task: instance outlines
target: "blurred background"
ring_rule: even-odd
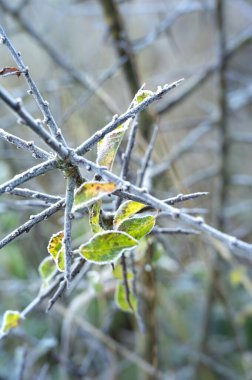
[[[252,95],[252,0],[246,0],[74,0],[0,0],[0,21],[10,39],[21,55],[70,146],[75,147],[110,121],[113,115],[125,112],[138,89],[145,83],[145,89],[156,91],[157,87],[185,77],[185,81],[144,112],[140,120],[130,170],[130,180],[134,182],[156,125],[158,130],[151,161],[142,185],[160,199],[205,190],[209,195],[177,206],[194,215],[203,216],[208,223],[247,242],[252,242],[252,149],[251,109]],[[142,318],[118,310],[114,300],[114,282],[111,268],[94,266],[71,287],[49,313],[45,314],[46,302],[35,309],[16,331],[0,343],[0,379],[70,379],[128,379],[225,380],[252,379],[252,292],[251,269],[247,263],[235,259],[227,247],[204,235],[163,234],[151,235],[140,245],[136,267]],[[63,213],[58,213],[0,251],[0,315],[7,309],[21,310],[36,296],[41,284],[37,266],[47,254],[46,248],[51,234],[62,229]],[[1,238],[41,210],[24,202],[21,198],[5,195],[0,202],[0,228]],[[0,141],[0,178],[2,183],[38,162],[28,153],[16,149],[13,145]],[[36,119],[42,117],[34,100],[28,93],[24,77],[1,77],[0,82],[13,96],[22,98],[25,106]],[[65,180],[61,173],[53,172],[30,182],[23,187],[63,196],[65,191]],[[40,147],[47,148],[27,128],[17,123],[16,117],[0,102],[0,127],[27,140],[34,140]],[[73,233],[76,245],[91,236],[86,218],[75,221]],[[15,65],[9,51],[0,45],[0,68]],[[186,227],[165,217],[159,217],[158,226],[167,228]],[[121,155],[128,143],[125,136],[114,167],[114,173],[120,174]],[[96,148],[87,155],[93,160],[96,156]]]

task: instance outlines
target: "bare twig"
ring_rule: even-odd
[[[57,165],[57,161],[55,159],[51,159],[38,165],[32,167],[32,168],[25,171],[18,175],[17,175],[12,179],[0,185],[0,195],[4,193],[8,193],[12,191],[14,188],[31,179],[37,177],[46,173],[56,168]]]
[[[131,127],[127,145],[125,152],[123,155],[122,160],[123,161],[122,166],[121,173],[120,175],[122,179],[127,180],[128,180],[129,169],[129,165],[131,157],[132,152],[135,144],[136,134],[138,126],[138,123],[137,116],[136,116],[133,121]]]
[[[183,221],[187,224],[194,226],[198,230],[205,232],[209,235],[221,241],[227,245],[233,252],[235,256],[239,257],[243,257],[247,253],[252,253],[252,244],[247,243],[240,240],[232,236],[222,232],[215,228],[205,223],[203,218],[199,217],[195,217],[182,212],[178,209],[172,207],[162,201],[147,193],[143,192],[143,190],[126,181],[124,181],[113,173],[109,172],[106,168],[100,167],[91,161],[77,155],[73,155],[72,158],[77,164],[87,166],[88,164],[90,168],[104,178],[112,181],[122,188],[126,189],[136,195],[142,198],[142,202],[146,204],[151,205],[152,207],[169,213],[172,218]],[[238,252],[237,249],[238,249],[244,252]]]
[[[52,46],[48,40],[48,39],[34,29],[33,25],[24,17],[22,13],[8,6],[8,4],[2,0],[1,0],[0,5],[2,9],[10,14],[17,19],[17,20],[21,25],[40,45],[49,55],[54,62],[60,67],[67,72],[70,77],[77,83],[86,88],[97,95],[97,96],[105,106],[112,114],[118,111],[113,101],[107,94],[104,90],[100,89],[96,82],[87,74],[82,71],[76,69],[68,59],[58,51],[54,45]],[[46,109],[47,115],[49,111]]]
[[[23,309],[22,313],[21,313],[23,317],[25,317],[29,314],[49,296],[54,290],[56,288],[60,285],[58,284],[64,283],[64,289],[63,289],[61,294],[57,296],[60,297],[65,289],[67,284],[66,278],[65,280],[64,278],[64,274],[60,274],[45,290],[40,291],[36,298],[34,298],[32,302]],[[84,259],[79,259],[73,264],[73,268],[71,273],[71,277],[73,278],[78,274],[80,270],[86,262]],[[53,297],[50,301],[51,303],[51,307],[48,306],[48,311],[56,301],[56,297],[54,300]]]
[[[29,198],[29,197],[41,200],[47,203],[55,203],[61,200],[63,200],[63,198],[61,197],[48,194],[39,192],[24,188],[15,188],[8,193],[11,195],[20,196],[22,197]]]
[[[192,229],[191,229],[175,228],[168,228],[154,227],[151,232],[151,234],[169,234],[173,235],[174,234],[191,235],[198,235],[199,233],[200,232]]]
[[[199,126],[193,130],[189,132],[187,136],[174,147],[172,149],[170,153],[168,158],[162,159],[161,163],[153,167],[150,174],[152,178],[154,178],[161,174],[165,171],[169,169],[172,164],[173,163],[183,154],[187,152],[193,148],[195,144],[201,137],[206,135],[211,129],[212,127],[212,123],[204,123]]]
[[[174,379],[173,375],[169,376],[168,374],[164,374],[155,368],[147,362],[140,357],[135,354],[131,349],[131,351],[104,333],[100,330],[96,328],[85,320],[81,318],[77,315],[73,315],[73,320],[76,324],[86,331],[94,337],[103,343],[111,350],[121,355],[131,362],[134,363],[145,372],[152,375],[156,376],[156,380],[170,380]],[[57,311],[63,315],[67,314],[65,308],[61,305],[57,305]]]
[[[47,308],[47,312],[49,312],[55,303],[62,295],[67,287],[67,279],[62,277],[61,276],[60,282],[59,280],[57,284],[54,288],[57,286],[57,290],[56,291],[53,295],[48,302]],[[71,280],[74,279],[81,270],[84,265],[87,266],[85,273],[89,270],[90,266],[90,263],[87,263],[83,258],[79,258],[74,264],[71,273]]]
[[[154,147],[158,132],[159,129],[157,125],[156,125],[153,132],[150,142],[148,145],[148,148],[144,157],[141,168],[138,173],[137,186],[141,187],[143,183],[144,177],[146,173],[147,168],[148,168],[151,157],[152,152],[154,148]]]
[[[138,114],[154,102],[160,99],[164,95],[170,91],[178,86],[184,79],[179,80],[174,82],[169,85],[166,85],[157,89],[157,91],[152,95],[148,97],[139,104],[133,107],[128,109],[125,113],[119,116],[114,117],[112,121],[88,139],[76,149],[76,154],[82,155],[89,151],[93,145],[94,145],[103,138],[106,134],[110,132],[120,125],[122,124],[130,118],[134,118]]]
[[[188,82],[187,86],[170,101],[158,107],[157,111],[160,115],[171,110],[173,108],[179,104],[189,96],[195,91],[214,73],[220,68],[220,62],[218,61],[215,63],[211,64],[200,73],[197,77]],[[233,40],[229,43],[226,50],[224,59],[227,60],[229,59],[241,49],[249,43],[251,42],[252,38],[252,29],[249,27],[242,32]]]
[[[10,143],[15,145],[17,148],[21,149],[26,150],[32,153],[32,157],[45,160],[52,158],[52,155],[47,152],[44,150],[36,146],[33,141],[26,141],[16,136],[4,131],[3,129],[0,129],[0,138]]]
[[[68,176],[67,179],[67,184],[65,204],[64,225],[64,244],[65,254],[64,252],[65,258],[65,273],[66,279],[68,284],[70,284],[71,271],[72,251],[72,245],[71,241],[72,231],[72,218],[73,220],[72,208],[74,200],[74,193],[76,182],[76,178],[73,176]]]
[[[30,230],[32,228],[37,224],[46,219],[55,213],[63,208],[65,200],[60,200],[60,201],[55,204],[54,204],[45,210],[44,210],[38,214],[30,216],[30,218],[27,222],[23,224],[8,235],[3,238],[0,242],[0,249],[4,247],[4,246],[8,244],[19,236],[24,233],[28,233]]]
[[[169,198],[162,201],[170,205],[173,205],[177,203],[186,201],[198,198],[204,196],[208,195],[210,193],[206,192],[194,192],[196,193],[186,194],[179,194],[176,196],[172,198]]]
[[[22,121],[34,131],[37,135],[41,137],[43,141],[62,157],[64,158],[68,157],[68,150],[63,146],[61,142],[59,142],[50,135],[43,127],[41,121],[36,121],[25,109],[22,105],[21,99],[14,99],[4,88],[0,87],[0,98],[20,117]]]
[[[23,62],[22,58],[20,53],[16,51],[16,50],[8,38],[0,24],[0,36],[3,42],[9,50],[13,58],[16,62],[21,72],[23,72],[30,88],[31,94],[33,94],[36,101],[44,117],[46,123],[49,127],[52,133],[55,137],[61,144],[65,145],[65,141],[60,130],[57,125],[50,111],[48,102],[44,100],[30,74],[28,69]],[[3,4],[0,5],[3,6]]]
[[[138,127],[137,115],[132,122],[131,128],[125,153],[122,154],[122,167],[120,175],[121,179],[128,180],[129,165],[131,157],[131,154],[134,147],[137,129]],[[120,196],[117,198],[116,205],[116,209],[120,206],[122,199]]]
[[[6,210],[10,211],[9,210],[23,211],[24,209],[33,208],[33,209],[38,207],[41,208],[48,208],[48,203],[38,200],[3,200],[1,203],[0,208],[0,212],[5,212]]]

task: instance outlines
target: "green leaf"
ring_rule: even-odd
[[[98,233],[103,231],[103,229],[100,225],[100,221],[99,223],[100,217],[101,205],[101,201],[98,201],[92,205],[89,210],[89,222],[93,233]]]
[[[113,131],[107,134],[102,140],[98,142],[97,147],[97,158],[96,162],[98,165],[107,167],[107,169],[111,170],[113,165],[114,160],[119,146],[127,129],[128,129],[131,119],[129,119],[123,124],[118,127]]]
[[[82,209],[91,205],[106,195],[110,194],[114,191],[116,190],[116,185],[115,183],[107,182],[101,182],[96,181],[92,182],[88,182],[84,183],[79,187],[75,193],[73,208],[73,211],[76,211]]]
[[[84,244],[79,247],[79,252],[87,261],[99,264],[104,264],[112,262],[117,259],[120,254],[122,250],[132,248],[138,244],[137,240],[136,240],[127,234],[123,232],[111,231],[104,231],[93,236],[88,242]]]
[[[60,231],[52,236],[47,247],[48,251],[53,258],[57,267],[58,271],[64,272],[65,270],[65,251],[63,243],[64,236],[64,232]]]
[[[127,233],[131,236],[138,240],[139,240],[146,235],[151,231],[155,224],[155,217],[152,215],[146,215],[144,216],[138,216],[128,219],[126,219],[119,224],[117,228],[117,230],[119,230]]]
[[[19,311],[13,311],[9,310],[4,313],[2,325],[1,330],[2,334],[3,332],[4,334],[8,332],[12,329],[16,327],[20,324],[21,319],[23,319],[23,317]]]
[[[124,220],[131,217],[132,216],[144,208],[147,205],[137,202],[133,201],[129,200],[131,201],[127,201],[122,204],[117,211],[114,218],[114,226],[116,227]]]
[[[132,308],[130,306],[128,302],[126,297],[126,293],[124,284],[120,281],[117,284],[116,292],[115,293],[115,301],[119,308],[126,312],[132,312],[130,313],[137,311],[137,300],[132,291],[132,287],[131,282],[129,282],[130,294],[130,296],[129,297]],[[133,311],[132,309],[133,307]]]
[[[46,256],[39,265],[38,270],[41,277],[43,281],[43,284],[46,285],[47,283],[52,277],[55,274],[56,270],[54,260],[51,256]]]

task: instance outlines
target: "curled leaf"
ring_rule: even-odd
[[[75,193],[73,209],[73,211],[76,211],[82,209],[91,205],[106,195],[110,194],[116,190],[116,184],[111,182],[101,182],[96,181],[92,182],[88,182],[84,183],[79,187]]]
[[[79,247],[79,252],[87,261],[99,264],[104,264],[112,262],[118,258],[122,251],[122,250],[131,248],[137,245],[139,243],[134,238],[123,232],[115,231],[104,231],[93,236],[88,242],[84,244]]]
[[[47,247],[48,251],[53,258],[57,267],[59,271],[64,272],[65,270],[65,251],[63,243],[64,236],[64,232],[60,231],[52,236]]]
[[[18,68],[14,67],[5,67],[0,70],[0,76],[4,77],[12,75],[17,75],[19,77],[21,75],[21,71]]]
[[[119,207],[115,215],[114,220],[114,226],[116,227],[125,219],[129,218],[144,208],[147,205],[138,202],[132,201],[126,201]]]
[[[138,216],[130,218],[124,220],[118,225],[117,230],[119,230],[127,233],[131,236],[138,240],[139,240],[146,235],[151,231],[155,224],[155,217],[152,215],[147,215],[143,216]]]
[[[20,324],[21,319],[23,319],[23,317],[19,311],[15,311],[9,310],[4,313],[3,320],[1,328],[1,332],[5,334],[6,333],[7,333],[12,329],[16,327]]]

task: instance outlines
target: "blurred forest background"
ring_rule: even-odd
[[[156,90],[157,86],[184,78],[184,82],[145,112],[140,122],[130,173],[133,182],[156,125],[158,132],[151,160],[143,185],[159,198],[164,199],[183,193],[206,191],[209,195],[176,206],[194,215],[203,216],[208,223],[247,242],[252,242],[252,149],[252,107],[252,0],[246,0],[99,0],[0,0],[0,21],[9,37],[23,58],[67,140],[75,147],[110,121],[113,115],[125,112],[139,87],[146,82],[146,89]],[[141,322],[132,314],[119,311],[114,301],[114,281],[111,266],[92,266],[89,273],[81,276],[46,315],[46,301],[35,309],[18,329],[0,343],[0,379],[68,380],[73,379],[122,380],[126,379],[225,380],[252,379],[252,292],[251,269],[247,262],[237,260],[223,244],[201,234],[163,234],[151,235],[141,244],[142,257],[138,264],[138,287],[143,294]],[[0,315],[7,309],[21,310],[36,296],[41,283],[37,266],[47,254],[46,249],[50,236],[62,228],[62,213],[58,213],[0,251]],[[0,205],[0,232],[3,237],[38,211],[19,197],[3,195]],[[28,154],[0,140],[0,183],[38,162]],[[2,85],[16,97],[21,97],[26,107],[35,118],[42,118],[37,105],[27,93],[27,85],[23,77],[0,78]],[[66,192],[62,174],[53,172],[32,181],[30,188],[56,195]],[[4,129],[28,140],[38,141],[29,130],[18,125],[15,117],[1,102],[0,107],[0,126]],[[77,221],[73,232],[76,244],[89,234],[88,221]],[[15,66],[8,50],[0,45],[0,67]],[[159,218],[159,226],[173,228],[186,226],[166,218]],[[120,157],[128,141],[125,137],[113,171],[120,173]],[[95,160],[96,148],[87,155]]]

